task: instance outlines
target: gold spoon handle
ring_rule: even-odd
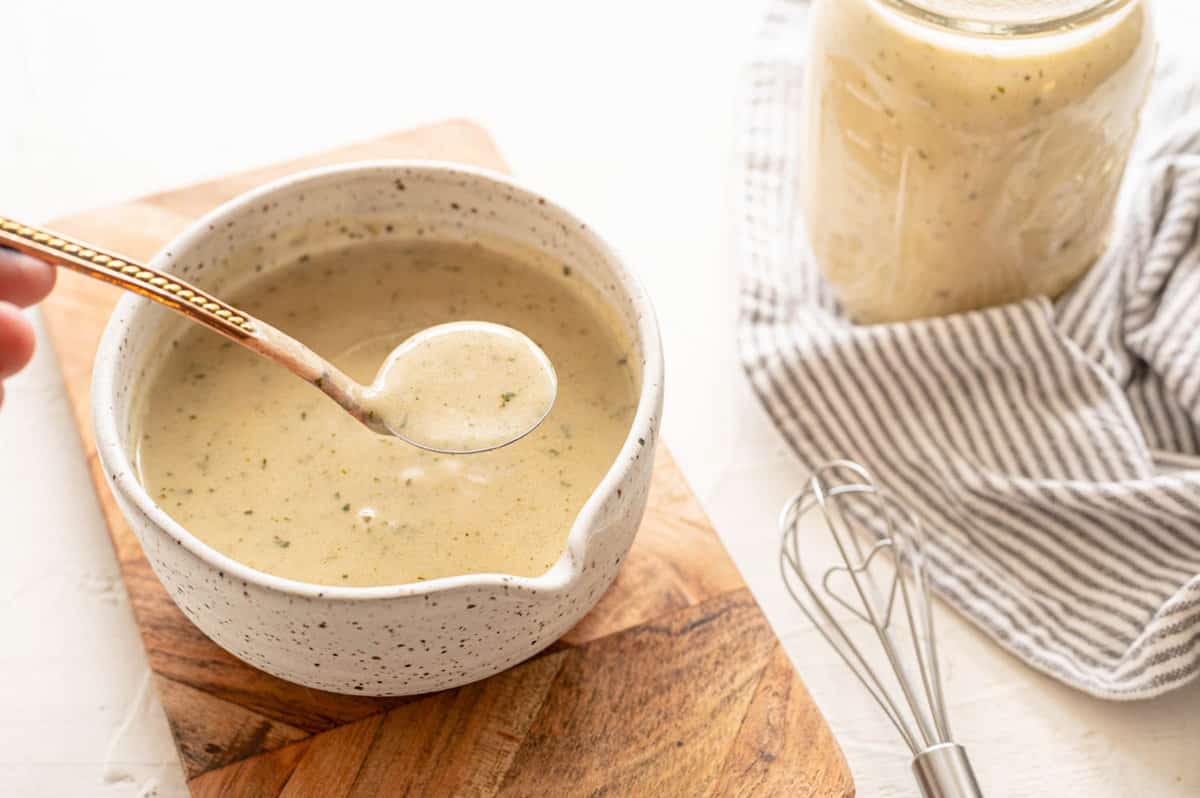
[[[176,276],[163,273],[125,257],[61,235],[0,216],[0,243],[41,260],[68,268],[136,293],[167,306],[224,335],[239,341],[248,337],[256,330],[256,319]]]
[[[364,388],[304,345],[272,326],[173,275],[161,272],[131,259],[68,237],[0,216],[0,244],[52,264],[65,267],[156,301],[284,366],[325,393],[360,421],[376,431],[386,431],[378,420],[361,406]]]

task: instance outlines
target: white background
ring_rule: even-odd
[[[734,348],[736,274],[726,240],[727,187],[739,66],[748,58],[762,3],[511,0],[507,2],[289,3],[164,3],[7,0],[0,39],[0,211],[35,221],[447,117],[470,117],[489,127],[518,176],[574,207],[621,248],[644,277],[659,309],[669,368],[665,438],[790,651],[844,747],[863,797],[915,793],[898,738],[784,597],[775,566],[775,513],[804,475],[776,438],[743,383]],[[0,630],[0,794],[17,796],[183,796],[183,782],[87,475],[54,358],[42,336],[36,363],[12,382],[0,422]],[[952,719],[991,796],[1196,796],[1200,790],[1200,684],[1152,702],[1118,706],[1079,695],[1018,664],[952,615],[942,622]],[[1200,11],[1189,0],[1159,0],[1165,39],[1189,42],[1200,27]]]

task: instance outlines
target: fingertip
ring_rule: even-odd
[[[33,296],[33,300],[29,304],[41,301],[51,292],[55,284],[58,271],[54,266],[45,262],[31,258],[26,258],[24,266]]]
[[[52,265],[9,249],[0,250],[0,297],[20,307],[26,307],[42,300],[52,289],[55,283],[57,271]]]
[[[35,335],[31,324],[23,315],[18,307],[8,302],[0,301],[0,380],[8,377],[21,370],[32,358],[35,342]]]

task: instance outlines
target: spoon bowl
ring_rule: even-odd
[[[440,454],[469,454],[490,451],[515,442],[532,432],[548,415],[556,399],[557,375],[546,353],[526,335],[507,326],[483,321],[460,321],[432,326],[412,335],[390,353],[362,400],[370,419],[412,445]]]

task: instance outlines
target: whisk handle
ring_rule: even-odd
[[[912,761],[912,768],[921,791],[922,798],[982,798],[982,794],[965,750],[962,746],[951,742],[933,746],[916,755]]]

